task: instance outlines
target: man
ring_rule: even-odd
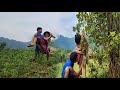
[[[42,28],[40,27],[37,28],[37,33],[35,33],[32,39],[31,44],[30,44],[26,47],[32,47],[36,44],[35,50],[35,54],[33,58],[33,60],[35,60],[39,52],[39,47],[38,49],[36,42],[37,44],[37,38],[41,38],[45,37],[41,34],[42,32]]]
[[[77,72],[75,72],[75,70],[73,68],[75,61],[76,63],[77,57],[77,53],[76,52],[72,52],[70,55],[70,57],[65,63],[63,67],[62,72],[61,74],[62,78],[79,78],[81,70],[80,70]]]
[[[44,36],[41,34],[42,33],[42,28],[40,27],[37,28],[37,33],[36,34],[34,34],[33,38],[32,38],[32,41],[31,44],[28,45],[27,47],[33,47],[35,44],[37,40],[37,38],[43,38]],[[38,37],[36,38],[36,37]]]

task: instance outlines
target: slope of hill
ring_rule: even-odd
[[[30,42],[22,42],[14,40],[11,40],[7,38],[1,37],[0,38],[0,42],[6,42],[7,46],[6,44],[6,47],[11,48],[26,48],[27,46]]]
[[[58,37],[59,38],[53,41],[51,41],[50,45],[55,46],[53,47],[64,49],[68,49],[72,50],[76,47],[75,46],[74,38],[68,38],[61,35]]]
[[[52,47],[62,49],[67,49],[71,50],[75,48],[75,45],[74,38],[68,38],[61,35],[58,37],[58,39],[51,41],[49,45]],[[6,42],[7,46],[5,47],[12,48],[27,48],[27,45],[31,43],[29,42],[24,42],[13,40],[7,39],[9,38],[0,37],[0,42]]]

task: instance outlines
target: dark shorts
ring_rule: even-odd
[[[38,53],[40,52],[38,51],[40,51],[38,47],[36,46],[35,48],[35,52]]]

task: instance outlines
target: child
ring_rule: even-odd
[[[75,72],[75,70],[73,68],[75,61],[76,63],[77,57],[77,53],[76,52],[72,52],[70,55],[70,57],[65,63],[62,70],[62,75],[61,73],[62,78],[79,78],[80,74],[80,70],[77,72]]]

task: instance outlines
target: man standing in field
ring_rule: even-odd
[[[42,54],[47,54],[47,59],[48,61],[50,49],[48,47],[48,42],[50,41],[51,37],[55,38],[51,33],[47,31],[43,33],[45,34],[44,35],[40,34],[42,33],[42,28],[40,27],[37,28],[37,33],[33,35],[35,36],[32,38],[32,40],[31,44],[26,47],[33,47],[35,44],[36,42],[35,54],[33,58],[33,60],[35,60],[39,52],[44,53]]]
[[[32,41],[31,44],[28,45],[27,47],[33,47],[35,44],[37,40],[37,38],[43,38],[44,36],[41,34],[42,33],[42,28],[40,27],[37,28],[37,33],[34,34],[33,38],[32,38]],[[36,37],[38,37],[36,38]]]
[[[42,28],[40,27],[37,28],[37,33],[34,34],[33,38],[32,38],[32,42],[31,42],[32,43],[27,46],[27,47],[33,47],[36,44],[36,47],[35,47],[35,55],[34,55],[33,60],[35,60],[39,52],[39,48],[38,48],[36,43],[37,43],[37,38],[43,38],[44,36],[41,34],[42,33]],[[36,37],[38,37],[36,38]]]

